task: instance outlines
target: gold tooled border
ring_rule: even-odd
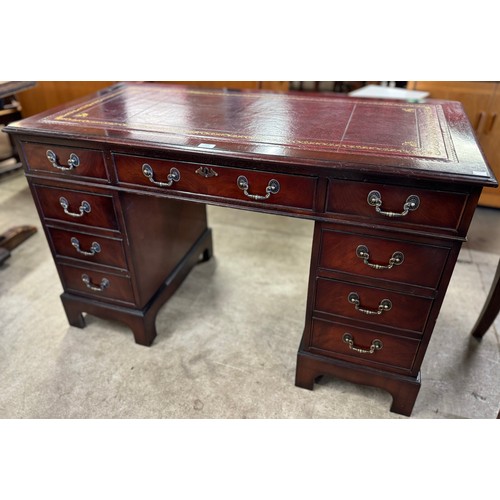
[[[382,153],[417,154],[416,148],[420,150],[418,155],[424,157],[431,156],[437,159],[449,159],[447,154],[443,136],[442,149],[439,147],[441,142],[435,132],[426,138],[431,142],[427,148],[418,147],[414,141],[404,141],[401,148],[370,145],[351,144],[337,141],[318,141],[297,139],[290,141],[288,145],[305,146],[317,146],[338,149],[380,152]],[[127,86],[88,102],[78,107],[66,111],[60,115],[47,117],[41,121],[48,122],[65,122],[114,127],[126,127],[130,125],[126,122],[110,121],[88,119],[85,110],[127,92],[139,93],[143,91],[144,84],[135,86]],[[270,144],[269,139],[263,136],[239,134],[218,131],[192,130],[168,126],[140,124],[140,130],[169,133],[179,135],[214,137],[232,139],[239,139]],[[150,85],[149,88],[153,88],[157,91],[173,93],[178,92],[193,94],[214,95],[222,96],[235,95],[240,97],[259,98],[263,95],[256,92],[248,92],[235,93],[212,90],[199,90],[182,87],[163,87]],[[429,120],[433,115],[439,121],[439,116],[433,114],[432,110],[435,105],[418,104],[418,106],[412,105],[406,102],[379,102],[375,104],[382,106],[398,107],[405,112],[416,112],[416,110],[423,110]],[[319,98],[312,96],[301,96],[286,94],[287,99],[307,101],[319,101]],[[266,93],[266,98],[284,98],[285,94],[275,93]],[[349,102],[353,104],[367,103],[365,101],[349,98]],[[283,146],[287,144],[278,144]]]

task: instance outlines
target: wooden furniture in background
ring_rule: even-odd
[[[185,85],[205,88],[222,89],[220,88],[233,89],[260,90],[279,91],[287,91],[289,86],[288,81],[166,81],[158,83],[170,84]]]
[[[65,291],[61,297],[70,325],[84,327],[83,312],[124,322],[132,329],[137,343],[150,346],[156,335],[155,318],[158,311],[197,262],[211,258],[212,237],[206,221],[205,203],[315,220],[304,333],[297,357],[296,386],[312,390],[318,376],[328,375],[385,389],[393,395],[392,411],[410,415],[420,387],[420,368],[463,241],[464,241],[483,185],[497,185],[481,154],[460,103],[436,102],[422,104],[290,93],[208,90],[153,84],[126,84],[113,86],[68,107],[61,107],[10,126],[24,163],[26,175]],[[266,317],[257,326],[266,335]],[[285,251],[294,252],[292,240]]]
[[[27,90],[35,85],[35,82],[25,81],[6,81],[0,83],[0,125],[5,126],[14,121],[21,119],[21,114],[22,108],[16,98],[16,94]],[[35,226],[17,225],[0,234],[0,265],[11,256],[10,252],[37,231]],[[11,143],[11,151],[4,157],[0,157],[0,178],[5,175],[20,169],[19,156],[12,137],[9,134],[9,139]]]
[[[20,95],[18,98],[22,106],[23,113],[23,117],[28,117],[55,107],[81,97],[109,86],[115,82],[104,81],[100,82],[86,81],[81,82],[77,81],[38,81],[36,86]]]
[[[16,95],[25,91],[33,87],[36,82],[24,81],[2,81],[0,84],[0,126],[5,126],[14,121],[22,119],[22,107]],[[12,158],[16,160],[16,163],[3,164],[0,168],[0,175],[20,167],[18,155],[11,137],[9,136],[11,147],[11,151],[5,156],[0,156],[0,162]]]
[[[10,257],[10,251],[18,246],[31,236],[37,232],[37,228],[35,226],[24,225],[20,226],[16,226],[11,228],[0,235],[0,264],[2,264],[6,259]]]
[[[500,83],[494,82],[450,82],[428,81],[418,81],[408,83],[408,89],[423,90],[430,92],[430,98],[460,101],[464,108],[474,128],[475,133],[487,160],[496,176],[500,178]],[[479,201],[479,205],[500,208],[500,190],[486,187],[483,191]]]
[[[289,84],[289,90],[306,91],[318,92],[323,91],[341,93],[347,93],[353,90],[358,89],[367,84],[367,82],[361,81],[291,81]]]

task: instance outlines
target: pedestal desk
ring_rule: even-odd
[[[459,103],[442,101],[415,103],[293,93],[209,90],[154,84],[119,84],[86,98],[10,125],[7,130],[15,139],[64,290],[61,297],[70,325],[84,327],[83,313],[119,320],[130,327],[138,344],[150,346],[156,336],[155,317],[160,307],[170,297],[195,264],[212,256],[211,230],[207,226],[206,203],[315,220],[304,334],[297,356],[296,386],[312,390],[316,378],[324,374],[386,389],[393,395],[392,411],[410,416],[420,385],[420,369],[461,245],[465,239],[482,187],[497,184],[478,147],[470,125]]]

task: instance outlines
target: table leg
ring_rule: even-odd
[[[480,340],[490,327],[495,319],[500,309],[500,260],[499,262],[494,279],[488,296],[482,310],[476,323],[472,330],[471,335]]]

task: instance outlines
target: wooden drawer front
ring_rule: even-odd
[[[330,180],[327,204],[327,212],[365,217],[381,223],[394,224],[411,224],[457,231],[467,199],[467,195],[462,193],[452,193],[441,191],[431,191],[399,186],[352,182],[336,180]],[[375,206],[368,204],[368,196],[373,191],[378,191],[382,203],[379,209],[386,212],[403,213],[405,204],[411,196],[418,196],[419,202],[418,208],[408,211],[407,215],[390,217],[377,212]]]
[[[319,266],[323,268],[408,284],[412,284],[430,288],[437,288],[450,250],[444,247],[432,246],[397,240],[336,231],[324,230],[322,234],[322,242]],[[383,266],[383,268],[374,268],[374,266]],[[366,253],[370,255],[366,259]]]
[[[71,176],[77,176],[104,179],[108,178],[105,166],[103,155],[101,151],[42,144],[24,143],[23,148],[29,170],[38,171],[44,171]]]
[[[94,194],[94,193],[57,188],[36,186],[35,190],[45,218],[65,221],[80,224],[111,229],[118,229],[113,203],[112,196]],[[64,200],[68,201],[66,211],[75,215],[66,214],[61,203],[65,203]]]
[[[127,267],[122,240],[118,239],[114,239],[82,233],[72,230],[67,231],[54,228],[49,228],[50,237],[56,257],[62,256],[115,267],[119,268],[126,269]]]
[[[119,276],[115,274],[60,264],[59,267],[62,277],[65,290],[93,297],[97,299],[110,300],[115,300],[132,304],[134,303],[134,295],[129,277]],[[88,280],[88,286],[85,281]]]
[[[120,155],[114,155],[119,183],[145,186],[159,189],[165,192],[182,192],[223,198],[266,205],[286,206],[308,210],[313,210],[316,184],[316,178],[295,175],[279,174],[261,171],[244,170],[224,167],[174,162],[154,159]],[[244,194],[244,190],[238,186],[238,180],[240,176],[246,177],[248,184],[247,195],[266,196],[266,191],[272,180],[279,182],[279,192],[271,194],[265,199],[255,199]],[[179,176],[179,181],[172,181],[172,185],[162,187],[155,184],[142,172],[144,164],[149,165],[153,181],[167,183],[173,168],[178,170]],[[210,177],[205,177],[199,174],[204,168]]]
[[[432,304],[432,300],[391,291],[354,284],[341,282],[329,279],[317,278],[315,309],[322,312],[377,325],[382,325],[415,332],[422,332],[426,324],[428,315]],[[357,294],[359,302],[358,308],[376,313],[382,305],[390,301],[391,305],[389,310],[385,310],[380,314],[368,314],[356,309],[356,305],[348,297],[353,293]]]
[[[372,366],[382,364],[404,371],[411,371],[420,342],[413,339],[399,337],[378,332],[314,319],[312,327],[310,346],[311,350],[319,350],[321,354],[327,355],[348,361]],[[345,335],[352,343],[352,348],[349,347],[349,343],[343,340]],[[367,352],[360,352],[356,349],[362,350]]]

